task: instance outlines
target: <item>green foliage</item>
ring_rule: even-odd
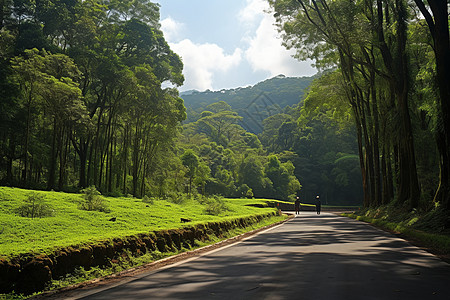
[[[237,194],[239,197],[246,198],[252,198],[254,195],[252,189],[246,184],[242,184],[237,190]]]
[[[203,133],[209,137],[212,141],[220,145],[225,146],[232,142],[235,137],[243,132],[243,129],[239,126],[235,124],[242,119],[236,112],[224,109],[229,108],[224,101],[209,105],[217,112],[203,112],[201,118],[194,123],[195,126],[198,133]],[[215,104],[218,107],[214,107]]]
[[[83,196],[83,200],[85,200],[80,203],[80,209],[86,210],[89,211],[93,211],[106,212],[106,213],[110,212],[106,204],[106,203],[105,199],[101,196],[101,193],[94,187],[96,186],[91,186],[87,188],[86,188],[80,191],[84,194]]]
[[[257,134],[261,132],[262,126],[260,122],[271,115],[270,111],[278,111],[290,105],[295,105],[303,98],[303,94],[314,77],[309,77],[291,78],[280,75],[275,77],[261,82],[251,87],[247,87],[227,90],[198,92],[198,91],[185,92],[180,95],[184,100],[188,110],[192,111],[188,117],[189,121],[195,121],[194,116],[204,110],[208,105],[222,101],[232,108],[227,110],[233,110],[243,117],[242,123],[255,125],[245,129]],[[264,103],[257,102],[263,98],[270,99],[270,103],[266,101],[264,110],[259,112],[250,110],[253,105],[263,105]],[[257,123],[253,122],[257,119]]]
[[[447,226],[450,219],[446,211],[441,209],[436,209],[430,212],[425,213],[416,211],[410,211],[395,206],[391,204],[374,209],[367,209],[356,212],[352,214],[344,214],[347,216],[355,219],[373,224],[380,228],[402,234],[407,240],[410,239],[421,246],[432,250],[434,253],[446,255],[450,254],[450,233]]]
[[[188,171],[186,175],[189,179],[188,193],[191,194],[192,192],[192,185],[194,177],[196,176],[199,164],[199,158],[192,149],[187,149],[182,155],[180,158],[184,166],[187,167]]]
[[[48,217],[53,215],[53,209],[45,201],[44,195],[39,193],[31,193],[26,199],[22,205],[15,209],[16,213],[22,217],[25,217],[33,219],[36,218]]]
[[[193,177],[199,165],[199,158],[192,149],[187,149],[183,154],[181,157],[181,160],[184,166],[186,166],[188,169],[188,175]]]
[[[272,183],[264,175],[263,165],[259,158],[254,156],[249,156],[239,165],[238,174],[239,174],[238,181],[241,185],[245,184],[251,188],[255,196],[256,197],[260,197],[264,194],[264,190]]]
[[[301,130],[299,137],[302,149],[296,151],[299,156],[309,162],[305,170],[295,169],[306,188],[316,184],[315,190],[326,188],[325,194],[348,193],[356,178],[354,170],[355,161],[347,160],[349,167],[326,165],[332,159],[339,159],[338,153],[354,154],[353,149],[341,149],[334,151],[334,142],[327,152],[318,148],[316,137],[328,138],[327,132],[336,131],[341,134],[353,125],[358,142],[359,161],[363,182],[365,206],[375,206],[387,203],[396,197],[399,205],[409,203],[410,208],[426,207],[430,210],[434,197],[448,203],[448,175],[439,176],[439,169],[448,174],[446,163],[438,162],[437,157],[448,157],[448,125],[448,106],[442,104],[448,97],[448,67],[443,67],[441,57],[449,57],[450,51],[447,46],[437,52],[437,45],[443,40],[434,37],[439,23],[443,32],[448,32],[448,17],[435,13],[449,6],[443,2],[431,4],[431,13],[424,1],[398,1],[390,3],[379,1],[314,1],[270,0],[285,46],[296,51],[296,57],[303,60],[312,59],[320,70],[329,70],[313,83],[301,109],[298,123]],[[310,149],[322,152],[327,161],[325,165],[317,160],[311,161],[309,157],[316,155]],[[312,168],[322,168],[320,176],[308,176]],[[325,126],[320,131],[314,123],[321,123]],[[351,198],[361,197],[360,193],[352,193]],[[444,37],[443,44],[448,45],[448,39]],[[361,184],[360,178],[355,186]],[[333,130],[329,125],[338,127]]]
[[[150,231],[179,228],[185,224],[180,221],[181,216],[192,220],[192,224],[196,224],[258,214],[273,212],[273,208],[260,208],[245,206],[249,201],[260,203],[266,203],[262,199],[222,199],[226,204],[227,209],[216,215],[205,214],[206,204],[202,204],[198,201],[187,197],[182,203],[178,204],[159,198],[149,207],[140,199],[123,197],[115,198],[105,198],[109,203],[109,212],[79,210],[79,194],[52,192],[39,192],[45,196],[47,204],[57,212],[54,217],[32,219],[20,217],[14,212],[14,208],[20,206],[31,191],[15,188],[0,187],[0,231],[4,230],[1,235],[0,244],[0,253],[5,256],[18,255],[31,252],[40,252],[44,253],[58,247],[65,247],[79,245],[88,242],[100,241],[111,238],[128,236]],[[115,222],[109,221],[112,217],[118,218]]]
[[[1,30],[0,41],[9,43],[0,46],[1,65],[0,86],[8,87],[9,95],[1,93],[8,109],[3,111],[3,100],[0,109],[2,113],[0,125],[3,133],[0,137],[1,181],[22,186],[38,186],[47,185],[47,189],[70,190],[95,184],[105,194],[117,193],[142,196],[159,188],[162,194],[164,185],[177,186],[177,182],[169,180],[155,182],[153,174],[162,173],[162,164],[156,161],[177,157],[176,150],[172,149],[180,122],[186,118],[184,103],[174,88],[162,88],[162,82],[171,82],[175,87],[183,84],[182,65],[180,57],[171,51],[160,30],[158,5],[149,1],[111,1],[107,3],[100,1],[50,1],[32,4],[21,1],[8,4],[9,9],[4,11],[5,29]],[[69,165],[68,161],[74,161],[77,165]],[[42,178],[42,174],[47,174],[48,178]]]
[[[228,208],[225,201],[223,197],[215,195],[211,197],[205,197],[199,198],[199,202],[204,205],[205,205],[205,210],[206,214],[211,215],[218,215],[228,210]]]
[[[186,196],[186,194],[179,192],[172,192],[167,194],[167,200],[175,204],[181,204],[185,202],[191,198],[190,196]]]
[[[147,204],[152,205],[154,204],[155,198],[153,197],[149,197],[146,195],[144,195],[144,197],[142,199],[143,202]]]

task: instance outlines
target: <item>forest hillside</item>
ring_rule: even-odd
[[[279,112],[287,106],[297,105],[302,100],[307,88],[315,76],[307,77],[287,77],[283,75],[279,75],[274,77],[260,82],[252,86],[242,87],[231,89],[225,89],[217,91],[213,91],[207,90],[202,92],[194,90],[179,93],[184,102],[188,113],[188,121],[193,119],[200,113],[210,104],[220,101],[224,101],[243,118],[241,122],[246,130],[256,134],[262,132],[262,120]]]

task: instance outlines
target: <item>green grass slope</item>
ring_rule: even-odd
[[[365,222],[370,223],[379,228],[399,235],[403,238],[417,245],[426,249],[430,252],[439,256],[446,261],[450,263],[450,232],[448,228],[450,223],[450,217],[446,211],[440,208],[436,208],[428,212],[420,212],[416,210],[410,211],[405,208],[393,206],[392,204],[375,208],[362,209],[352,213],[347,213],[342,215],[349,217]]]
[[[159,230],[180,228],[184,226],[215,221],[271,212],[273,208],[266,207],[264,200],[228,199],[224,200],[225,209],[216,215],[208,214],[208,204],[188,199],[178,204],[163,200],[155,200],[149,203],[133,198],[104,198],[109,212],[89,211],[80,209],[82,195],[69,193],[34,191],[15,188],[0,187],[0,257],[15,256],[31,252],[38,253],[46,253],[57,248],[83,244],[107,239],[127,236]],[[23,204],[31,193],[37,193],[43,196],[46,204],[52,212],[51,216],[36,218],[23,217],[16,211]],[[181,223],[180,217],[192,220],[188,223]],[[245,205],[261,203],[263,207],[247,206]],[[116,221],[109,220],[116,217]]]

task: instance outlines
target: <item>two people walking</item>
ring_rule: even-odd
[[[321,204],[320,197],[318,196],[316,196],[316,201],[315,205],[316,209],[316,213],[319,215],[321,211]],[[300,202],[299,197],[296,197],[295,206],[295,213],[296,215],[300,213],[300,206],[301,206]]]

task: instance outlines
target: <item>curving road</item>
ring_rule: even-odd
[[[312,212],[304,212],[294,219],[236,244],[215,250],[202,256],[133,278],[122,284],[111,287],[78,292],[78,296],[67,299],[260,299],[312,299],[316,300],[329,299],[421,299],[450,299],[450,265],[399,238],[374,228],[367,224],[327,213],[318,216]]]

